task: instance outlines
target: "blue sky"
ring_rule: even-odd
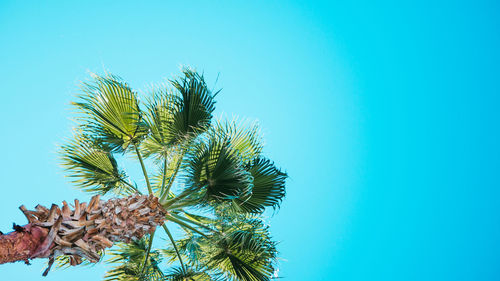
[[[70,134],[71,118],[70,102],[88,73],[109,71],[122,77],[138,90],[176,75],[181,65],[188,65],[205,72],[208,81],[224,88],[217,101],[217,113],[260,120],[266,143],[265,153],[289,173],[287,196],[280,211],[270,218],[272,232],[281,251],[280,276],[289,280],[499,280],[498,254],[500,250],[499,133],[499,6],[493,1],[300,1],[150,1],[140,4],[136,1],[39,1],[25,2],[0,0],[0,94],[2,99],[0,176],[2,180],[0,230],[7,232],[13,222],[26,222],[17,206],[56,203],[75,198],[88,199],[88,195],[73,189],[58,165],[56,147]],[[21,263],[0,266],[2,280],[100,280],[106,268],[102,265],[51,272],[47,278],[41,278],[42,262],[35,262],[29,267]]]

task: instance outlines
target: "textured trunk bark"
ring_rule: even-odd
[[[64,200],[61,208],[53,203],[50,209],[38,204],[32,212],[23,206],[19,207],[30,223],[24,226],[14,225],[14,231],[8,234],[0,235],[0,264],[18,261],[29,263],[29,259],[40,258],[48,258],[48,266],[43,275],[48,273],[56,257],[64,255],[69,257],[70,265],[79,265],[84,258],[93,263],[99,262],[104,249],[111,247],[117,241],[128,243],[133,240],[141,239],[145,234],[154,232],[156,228],[164,223],[166,211],[159,203],[157,198],[152,195],[141,195],[137,194],[124,198],[111,199],[103,202],[98,195],[92,197],[89,203],[80,203],[76,198],[72,209]]]
[[[29,263],[29,259],[33,258],[35,254],[48,235],[48,229],[41,227],[28,224],[24,226],[15,226],[15,231],[0,236],[0,264],[21,261]]]

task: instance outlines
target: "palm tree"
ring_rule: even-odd
[[[136,93],[120,78],[107,74],[103,76],[93,75],[91,81],[83,84],[79,101],[74,103],[79,113],[74,136],[60,149],[62,164],[72,180],[81,190],[95,194],[88,204],[75,200],[72,208],[64,201],[61,208],[54,204],[50,209],[39,205],[32,211],[20,206],[29,223],[24,226],[15,226],[15,232],[0,236],[0,263],[37,258],[48,258],[47,274],[54,261],[59,268],[101,261],[105,249],[115,245],[110,251],[108,261],[115,266],[105,274],[104,280],[270,280],[276,276],[277,249],[263,220],[263,212],[269,207],[277,209],[285,194],[285,180],[288,176],[262,155],[262,146],[258,125],[236,120],[213,120],[216,93],[209,89],[203,76],[190,69],[183,69],[182,75],[151,91],[142,109]],[[117,161],[138,160],[144,177],[144,188],[129,178]],[[154,237],[166,234],[169,244],[154,248]],[[101,201],[101,196],[115,195],[119,197]],[[159,225],[163,229],[157,234]]]

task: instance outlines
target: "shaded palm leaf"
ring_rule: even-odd
[[[166,280],[173,281],[210,281],[215,280],[208,274],[204,272],[195,270],[196,269],[189,268],[185,270],[179,267],[176,267],[171,269],[170,273],[166,276]]]
[[[111,257],[107,262],[119,265],[115,267],[112,270],[108,271],[104,277],[104,281],[136,281],[143,280],[154,281],[165,280],[165,277],[159,266],[161,259],[160,253],[154,249],[150,252],[148,260],[143,270],[143,267],[149,240],[146,237],[128,244],[119,243],[117,249],[116,249],[110,251]]]
[[[169,246],[171,247],[165,248],[160,250],[167,264],[171,264],[177,261],[178,261],[178,256],[174,248],[175,247]],[[186,251],[181,250],[184,244],[184,248],[186,244],[189,240],[190,239],[188,239],[179,239],[176,241],[176,245],[181,252],[180,252],[182,260],[186,260],[189,261],[185,255]]]
[[[237,209],[245,212],[258,213],[263,212],[265,208],[271,206],[274,208],[279,207],[279,205],[285,195],[285,179],[287,178],[287,174],[279,170],[270,160],[262,158],[258,158],[246,165],[246,169],[250,172],[253,178],[253,185],[251,194],[246,198],[237,198],[233,200],[234,204],[232,205]]]
[[[104,194],[112,190],[117,192],[124,188],[131,188],[124,185],[125,174],[118,169],[117,162],[111,153],[105,150],[96,142],[84,136],[80,135],[75,137],[74,141],[66,145],[63,145],[60,152],[63,166],[69,174],[75,184],[84,191],[94,193]]]
[[[176,135],[179,142],[193,134],[198,134],[205,131],[209,128],[213,112],[215,109],[215,103],[214,96],[218,93],[212,94],[205,82],[203,76],[194,71],[187,69],[183,71],[184,76],[176,80],[170,81],[180,96],[182,102],[179,104],[179,108],[173,113],[172,122],[168,125],[173,134]]]
[[[217,140],[210,140],[208,144],[201,143],[189,158],[186,167],[188,186],[188,191],[202,189],[205,191],[205,198],[209,201],[218,201],[232,199],[247,195],[251,187],[251,174],[245,170],[241,161],[235,151],[231,149],[229,142],[224,140],[221,141]]]
[[[238,221],[221,227],[225,231],[204,237],[190,234],[184,239],[179,241],[179,247],[189,264],[196,267],[201,267],[208,272],[219,272],[225,276],[224,280],[270,280],[275,270],[274,265],[276,261],[276,243],[271,241],[266,227],[257,219],[245,220],[245,217],[240,216]]]
[[[94,80],[93,83],[84,83],[82,89],[84,94],[80,95],[81,102],[72,103],[84,113],[82,127],[87,133],[92,134],[106,144],[115,151],[124,152],[131,144],[139,142],[142,137],[147,133],[147,128],[144,124],[136,95],[128,85],[116,77],[110,75],[104,76],[93,75]]]
[[[274,265],[276,262],[276,243],[271,241],[266,228],[261,225],[259,227],[245,228],[238,229],[228,232],[224,238],[220,240],[219,245],[221,249],[211,260],[208,264],[209,267],[215,267],[226,273],[235,280],[270,280],[275,270]]]
[[[109,270],[104,277],[104,281],[160,281],[167,280],[163,274],[149,266],[147,266],[143,273],[138,267],[128,262]]]

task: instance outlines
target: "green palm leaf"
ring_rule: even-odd
[[[119,170],[117,163],[112,153],[106,150],[98,141],[92,140],[83,135],[75,136],[75,140],[66,145],[63,145],[60,150],[62,165],[69,174],[76,186],[84,191],[94,193],[105,194],[110,191],[118,192],[124,190],[132,191],[130,186],[125,185],[125,181],[126,175]]]
[[[196,236],[195,236],[189,231],[188,234],[185,238],[176,240],[177,247],[180,252],[182,259],[188,261],[194,261],[198,259],[196,255],[199,251],[199,242]],[[169,247],[161,250],[162,253],[165,258],[167,263],[170,264],[178,260],[178,257],[174,247],[170,245]],[[186,256],[188,255],[193,255],[190,257]]]
[[[172,146],[182,137],[178,135],[178,130],[173,127],[175,114],[182,109],[182,99],[176,95],[169,92],[166,88],[153,93],[152,97],[147,102],[147,108],[145,120],[151,132],[142,144],[142,148],[144,156],[147,157],[155,156],[159,158],[163,158],[167,157]]]
[[[115,151],[124,152],[131,144],[139,142],[143,136],[147,133],[147,128],[144,124],[136,95],[126,83],[121,82],[119,78],[110,75],[104,76],[93,75],[94,80],[93,83],[84,83],[82,89],[84,94],[80,95],[81,102],[72,103],[85,115],[81,118],[85,121],[81,126],[86,132],[95,136]]]
[[[253,178],[253,185],[251,194],[247,197],[237,198],[233,200],[234,204],[232,205],[238,210],[253,213],[259,213],[263,212],[265,208],[270,206],[274,208],[279,207],[279,205],[285,195],[285,181],[287,177],[287,174],[279,170],[270,160],[262,158],[258,158],[246,165],[246,169],[250,172]]]
[[[171,146],[181,144],[190,139],[206,131],[210,126],[213,112],[215,108],[214,96],[208,88],[202,75],[190,70],[183,70],[183,76],[176,80],[170,81],[175,91],[170,91],[164,86],[159,90],[154,91],[151,98],[148,100],[146,121],[151,133],[145,141],[143,149],[146,157],[154,155],[158,157],[165,157],[168,150]]]
[[[191,268],[188,268],[184,271],[181,267],[171,268],[170,274],[166,275],[166,280],[173,281],[210,281],[215,280],[210,275],[205,272],[196,270]]]
[[[173,86],[177,91],[182,101],[177,109],[173,114],[172,122],[169,126],[173,133],[173,134],[178,136],[178,142],[193,134],[195,135],[205,131],[209,128],[213,112],[215,109],[215,102],[214,98],[217,93],[213,94],[208,88],[203,76],[194,71],[187,69],[183,71],[184,76],[176,80],[172,80],[171,82]]]
[[[259,127],[257,123],[252,123],[244,122],[234,119],[231,121],[217,121],[213,126],[211,132],[213,138],[217,138],[223,140],[228,140],[232,148],[236,151],[243,162],[247,162],[259,156],[262,151],[262,140],[261,142]]]
[[[267,229],[261,224],[254,225],[250,228],[243,228],[234,230],[228,233],[219,243],[221,251],[210,260],[209,267],[217,267],[224,272],[227,272],[229,276],[236,280],[270,280],[274,272],[274,265],[276,261],[276,243],[270,240]]]
[[[130,243],[129,244],[119,243],[116,249],[110,251],[111,258],[106,262],[118,265],[106,273],[104,277],[104,281],[140,281],[144,280],[151,281],[156,281],[165,280],[165,277],[159,266],[161,260],[161,256],[159,252],[155,250],[151,251],[147,262],[143,271],[142,268],[146,254],[149,239],[145,238],[141,239]]]
[[[188,186],[188,191],[203,189],[205,192],[205,199],[208,201],[215,201],[228,200],[244,196],[248,193],[251,187],[251,174],[244,168],[240,158],[235,151],[231,149],[229,142],[225,140],[220,141],[211,139],[208,144],[200,143],[192,155],[190,155],[186,166]]]
[[[204,237],[190,234],[184,239],[179,241],[179,248],[189,263],[193,266],[203,268],[206,272],[213,273],[219,273],[225,276],[224,280],[270,280],[274,273],[276,260],[276,243],[271,241],[267,229],[260,220],[254,219],[247,219],[243,216],[239,216],[238,220],[229,221],[225,220],[222,232],[213,233],[212,235]]]
[[[170,242],[166,248],[153,249],[163,233],[152,232],[148,237],[127,244],[119,243],[108,252],[113,268],[106,273],[104,281],[174,280],[209,281],[213,280],[246,281],[265,281],[276,278],[276,242],[272,241],[267,227],[262,221],[264,209],[268,207],[278,208],[285,195],[285,181],[288,176],[262,155],[262,142],[257,124],[234,120],[228,121],[212,121],[215,104],[214,98],[217,94],[208,89],[203,76],[186,68],[179,77],[156,89],[146,101],[145,112],[141,111],[136,93],[125,83],[111,75],[100,76],[94,75],[92,81],[83,85],[79,101],[74,103],[81,113],[78,132],[74,140],[61,147],[62,163],[72,180],[82,189],[89,192],[104,194],[111,191],[120,194],[138,192],[135,184],[128,183],[125,173],[118,167],[116,157],[120,160],[131,159],[117,156],[133,149],[140,164],[149,193],[159,198],[159,202],[167,212],[165,217],[169,224],[175,224],[182,236],[173,238],[179,231],[171,232],[164,224],[164,230]],[[56,261],[61,267],[81,262],[63,257]],[[166,265],[174,266],[165,275],[161,269]],[[152,240],[156,233],[156,243]],[[127,163],[120,167],[129,167]]]

